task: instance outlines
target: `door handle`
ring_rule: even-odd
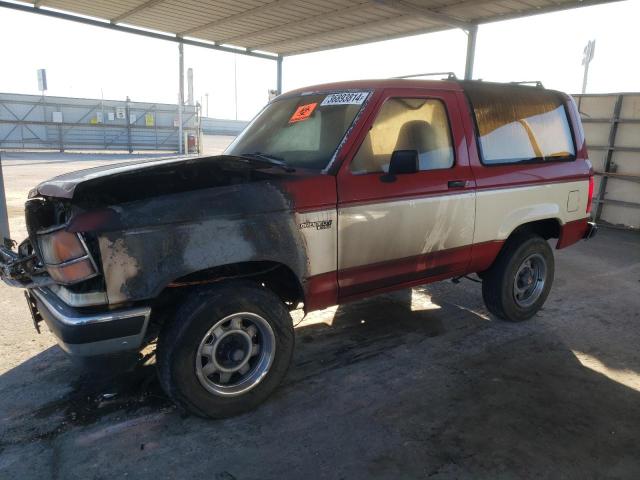
[[[450,180],[452,181],[448,181],[448,188],[463,188],[467,186],[467,181],[465,180]]]

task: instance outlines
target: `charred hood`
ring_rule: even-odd
[[[221,155],[219,156],[187,157],[177,157],[122,163],[77,171],[55,177],[38,185],[37,192],[40,196],[71,199],[75,202],[85,204],[118,204],[168,194],[280,178],[293,174],[265,163],[242,157]]]

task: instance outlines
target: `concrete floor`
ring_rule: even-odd
[[[594,239],[556,253],[556,281],[545,307],[532,321],[512,325],[490,318],[482,303],[479,285],[465,280],[457,286],[447,281],[310,314],[297,328],[296,352],[292,368],[280,389],[258,410],[223,422],[181,416],[160,391],[152,365],[143,365],[131,373],[108,380],[85,376],[71,365],[48,332],[35,334],[20,291],[0,285],[0,324],[5,329],[0,337],[0,478],[209,478],[213,479],[316,478],[640,478],[640,234],[606,229]]]

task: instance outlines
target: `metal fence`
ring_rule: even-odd
[[[170,104],[60,97],[0,93],[0,149],[97,150],[142,151],[148,150],[179,151],[179,140],[178,106]],[[183,129],[186,134],[198,135],[199,122],[197,108],[189,105],[183,107]]]
[[[201,117],[201,128],[204,135],[219,135],[236,136],[246,127],[248,123],[247,121],[233,120],[225,120],[205,117]]]
[[[596,175],[593,216],[596,220],[627,227],[640,228],[640,93],[614,93],[602,94],[575,95],[582,117],[589,153]]]

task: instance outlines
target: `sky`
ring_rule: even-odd
[[[47,95],[113,99],[175,103],[178,95],[178,44],[47,17],[0,8],[0,92],[38,94],[37,68],[47,69],[48,88]],[[635,61],[640,43],[640,0],[627,1],[481,25],[478,32],[474,77],[495,81],[540,80],[547,87],[574,93],[580,93],[583,78],[582,51],[589,40],[596,39],[595,55],[590,67],[588,93],[603,93],[623,91],[640,91],[640,63]],[[368,78],[382,78],[426,72],[451,71],[463,77],[467,35],[459,29],[285,58],[283,64],[283,90],[333,81]],[[208,93],[209,117],[247,120],[253,117],[268,100],[268,90],[276,87],[276,62],[185,45],[185,68],[193,67],[195,99],[204,103]]]

